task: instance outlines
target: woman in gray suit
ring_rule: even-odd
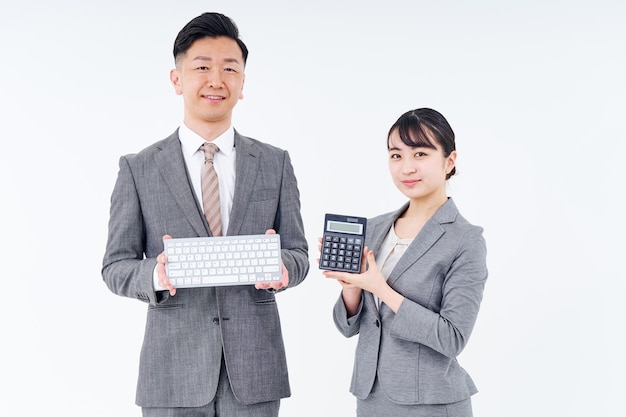
[[[340,332],[347,338],[359,334],[350,390],[357,398],[357,417],[447,416],[461,417],[472,416],[471,396],[478,391],[469,375],[459,364],[456,358],[467,344],[477,317],[487,276],[485,240],[482,235],[482,228],[471,224],[461,215],[452,199],[446,195],[446,182],[455,172],[456,153],[454,132],[444,117],[434,109],[422,108],[404,113],[391,127],[387,138],[390,172],[396,186],[409,200],[400,209],[368,220],[361,274],[330,271],[323,272],[326,277],[336,279],[342,286],[341,294],[334,308],[334,321]]]

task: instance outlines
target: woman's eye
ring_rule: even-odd
[[[426,156],[426,153],[422,152],[418,152],[414,155],[417,157],[421,157]]]

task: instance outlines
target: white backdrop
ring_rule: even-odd
[[[312,266],[305,283],[278,296],[288,358],[293,396],[282,402],[281,417],[354,416],[355,401],[348,389],[356,340],[342,338],[334,327],[330,311],[340,289],[336,283],[324,280],[314,264],[325,211],[370,216],[396,209],[405,200],[388,178],[385,142],[387,129],[402,112],[419,107],[434,107],[446,116],[457,134],[458,175],[450,181],[450,194],[468,220],[485,228],[490,274],[475,332],[459,360],[480,388],[473,400],[476,417],[579,416],[624,416],[624,306],[625,274],[621,261],[626,230],[622,159],[625,152],[626,66],[624,55],[626,6],[621,1],[528,1],[508,5],[495,1],[321,1],[305,3],[241,1],[83,1],[3,0],[0,6],[1,112],[2,151],[0,155],[2,210],[1,221],[4,292],[1,303],[3,364],[0,370],[0,406],[3,415],[140,416],[134,394],[146,306],[141,302],[112,295],[101,280],[100,269],[106,238],[110,194],[115,180],[119,155],[134,152],[170,134],[182,120],[182,102],[168,82],[174,36],[187,21],[205,11],[220,11],[235,19],[250,50],[244,98],[236,107],[234,125],[242,133],[289,149],[298,178]]]

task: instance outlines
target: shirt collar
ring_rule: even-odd
[[[182,145],[182,151],[185,156],[189,157],[199,150],[200,147],[206,142],[202,137],[182,123],[179,129],[178,135]],[[226,131],[217,137],[211,142],[218,146],[219,150],[229,156],[232,152],[234,148],[234,129],[232,124]]]

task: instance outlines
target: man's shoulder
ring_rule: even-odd
[[[178,135],[178,130],[177,130],[171,134],[167,137],[151,144],[137,152],[124,155],[124,157],[130,160],[132,159],[136,159],[143,160],[141,159],[151,158],[155,154],[169,147],[174,146],[180,146],[180,141]]]
[[[235,147],[237,147],[237,144],[249,147],[256,148],[260,150],[281,154],[285,152],[285,150],[269,143],[247,136],[242,135],[235,130]]]

